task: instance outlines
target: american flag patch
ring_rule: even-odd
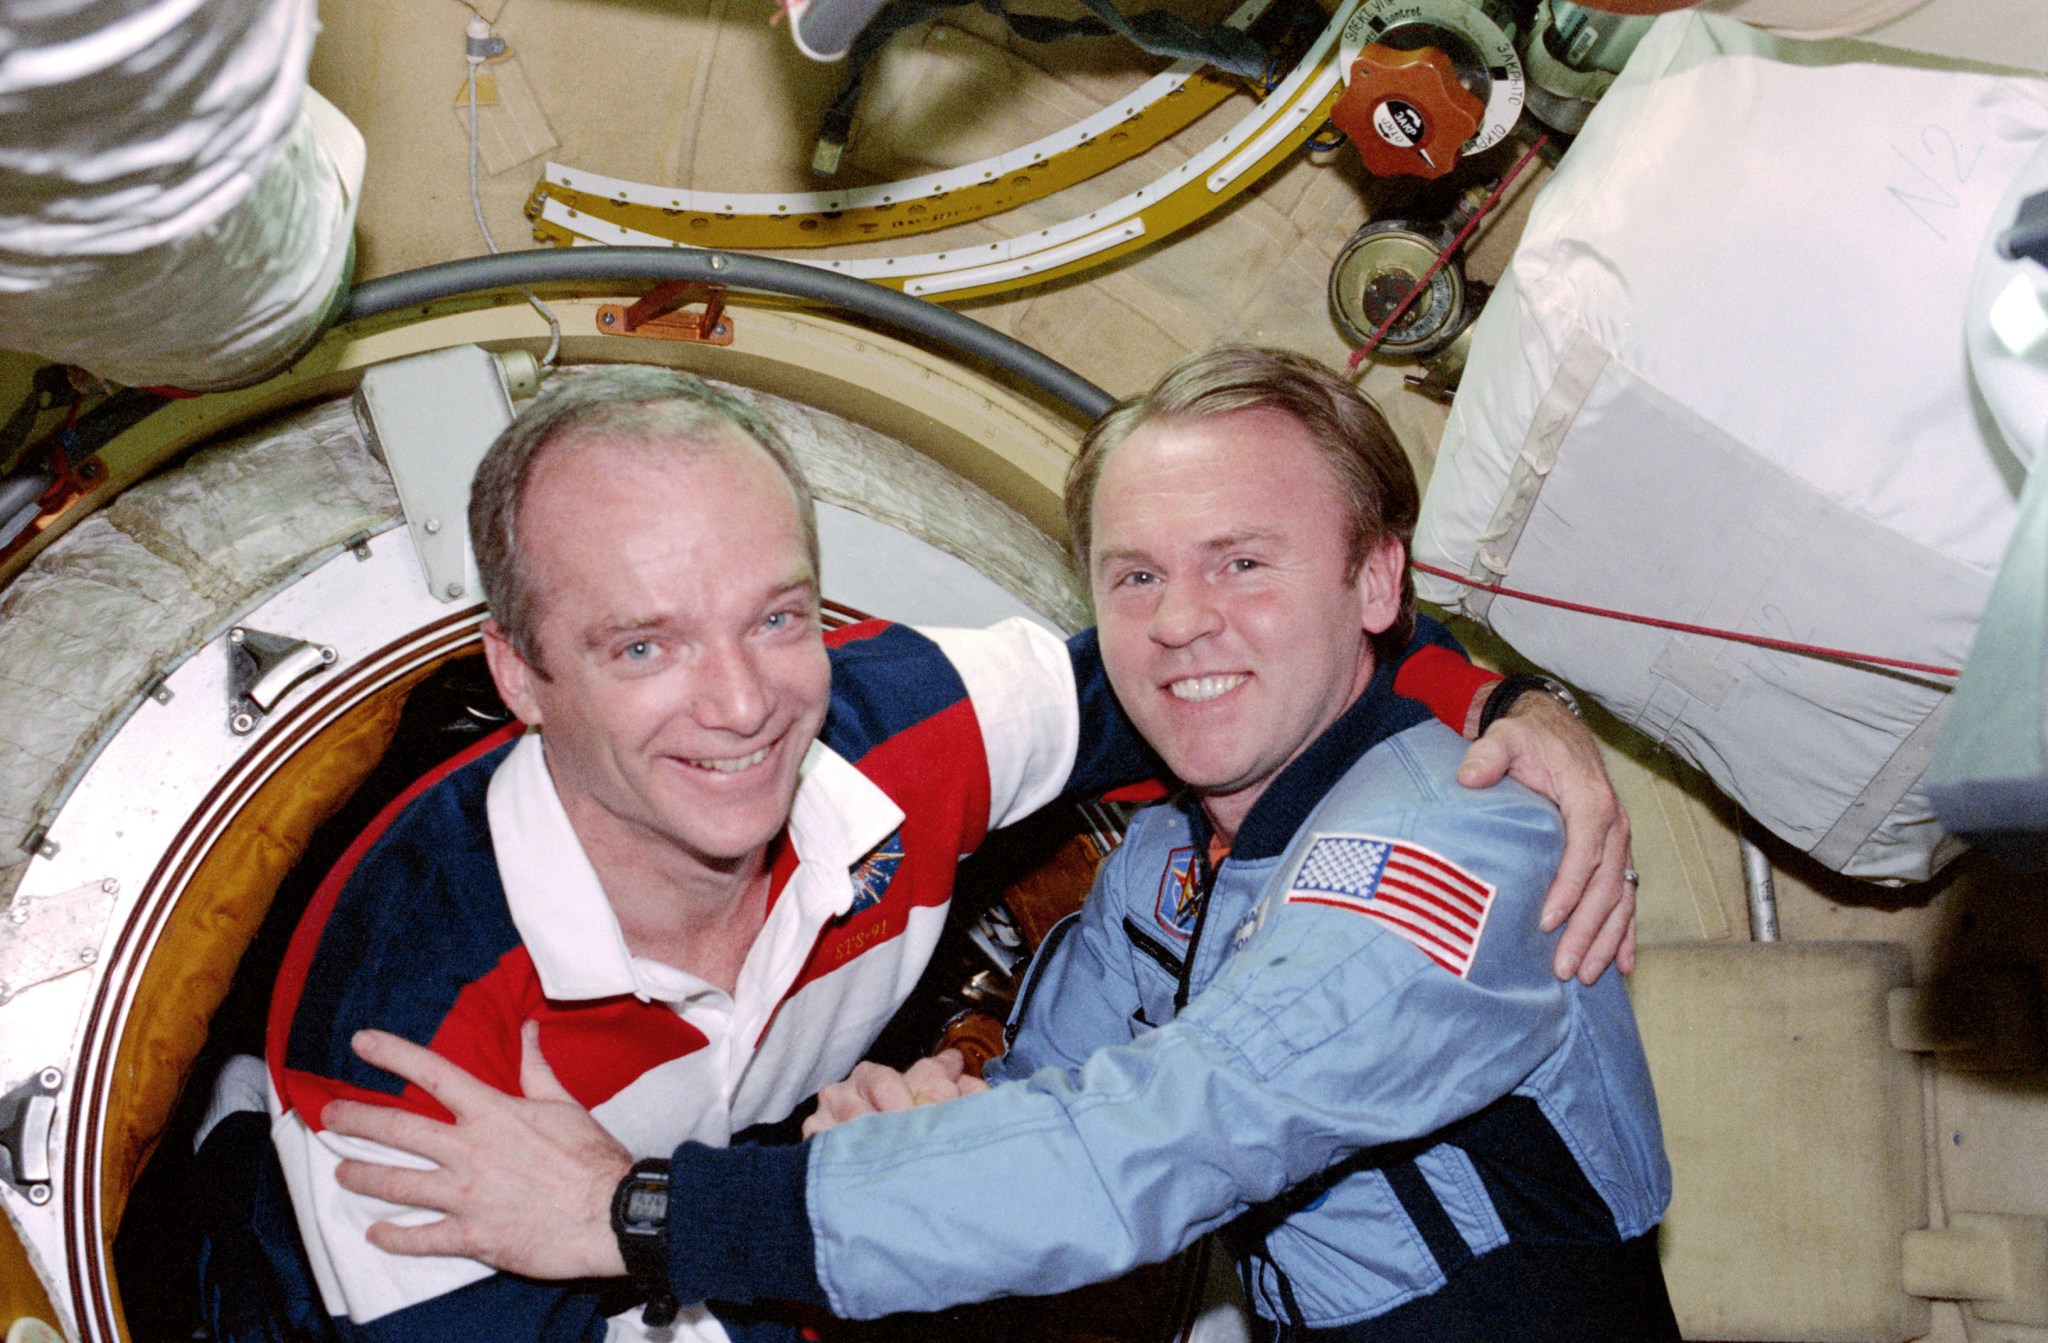
[[[1412,843],[1364,835],[1339,835],[1319,837],[1310,847],[1292,881],[1286,899],[1287,903],[1316,904],[1347,910],[1377,921],[1459,978],[1467,976],[1496,888],[1439,855]]]

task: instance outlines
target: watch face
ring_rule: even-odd
[[[644,1224],[660,1223],[665,1217],[667,1198],[664,1190],[636,1187],[628,1191],[625,1203],[625,1218],[629,1223]]]

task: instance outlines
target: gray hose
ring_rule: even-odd
[[[1013,338],[947,308],[866,281],[790,261],[735,253],[643,247],[591,247],[538,250],[468,258],[385,277],[356,286],[339,322],[354,321],[471,292],[560,282],[693,280],[826,303],[910,331],[1013,374],[1093,422],[1114,406],[1115,398],[1065,366]]]

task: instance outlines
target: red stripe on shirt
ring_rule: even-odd
[[[266,1053],[274,1085],[281,1096],[287,1095],[282,1055],[326,924],[340,895],[358,864],[401,814],[419,796],[451,774],[524,732],[525,724],[514,722],[478,741],[422,776],[380,811],[368,827],[351,844],[319,885],[298,925],[282,963],[270,1007]]]
[[[960,857],[975,850],[986,836],[991,804],[989,769],[980,723],[971,702],[964,699],[873,747],[858,763],[858,769],[892,798],[906,815],[906,831],[913,829],[956,837]],[[950,891],[950,874],[940,895],[919,903],[943,904]],[[905,834],[906,850],[912,842],[910,833]]]
[[[463,988],[428,1046],[489,1086],[517,1095],[521,1090],[521,1028],[528,1019],[539,1021],[541,1053],[562,1084],[584,1109],[597,1108],[655,1067],[705,1048],[707,1037],[668,1006],[628,996],[560,1004],[546,999],[528,949],[514,946],[489,973]],[[345,1098],[401,1108],[447,1121],[453,1116],[423,1089],[410,1084],[396,1096],[298,1070],[284,1070],[279,1095],[315,1131],[321,1130],[320,1111],[328,1100]]]
[[[541,1051],[565,1088],[586,1109],[596,1108],[655,1067],[703,1048],[708,1038],[667,1005],[627,995],[559,1003],[546,998],[529,950],[522,944],[509,950],[490,973],[464,987],[436,1032],[430,1048],[492,1085],[508,1092],[520,1092],[521,1032],[525,1020],[539,1021]]]
[[[784,996],[784,1002],[807,986],[904,933],[912,908],[944,906],[951,898],[958,857],[976,848],[986,835],[991,799],[987,760],[979,722],[971,703],[964,700],[869,750],[857,766],[904,812],[901,861],[881,899],[872,906],[831,921],[821,931],[811,953]]]
[[[827,648],[836,648],[875,637],[892,627],[893,622],[874,618],[870,618],[862,621],[826,631],[822,637]]]
[[[541,1050],[564,1087],[587,1109],[596,1108],[657,1067],[701,1050],[709,1039],[668,1005],[628,996],[562,1006],[543,1001],[532,1015],[539,1021]]]

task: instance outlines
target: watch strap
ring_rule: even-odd
[[[1479,719],[1479,735],[1483,735],[1524,693],[1539,692],[1548,694],[1559,700],[1574,717],[1582,717],[1580,706],[1571,691],[1561,683],[1549,677],[1530,673],[1514,673],[1503,678],[1489,694]]]
[[[669,1161],[659,1158],[649,1158],[636,1162],[614,1191],[611,1207],[611,1223],[629,1277],[644,1297],[643,1323],[658,1328],[674,1322],[680,1306],[669,1286],[668,1219]],[[660,1214],[651,1216],[646,1205],[658,1198]]]

